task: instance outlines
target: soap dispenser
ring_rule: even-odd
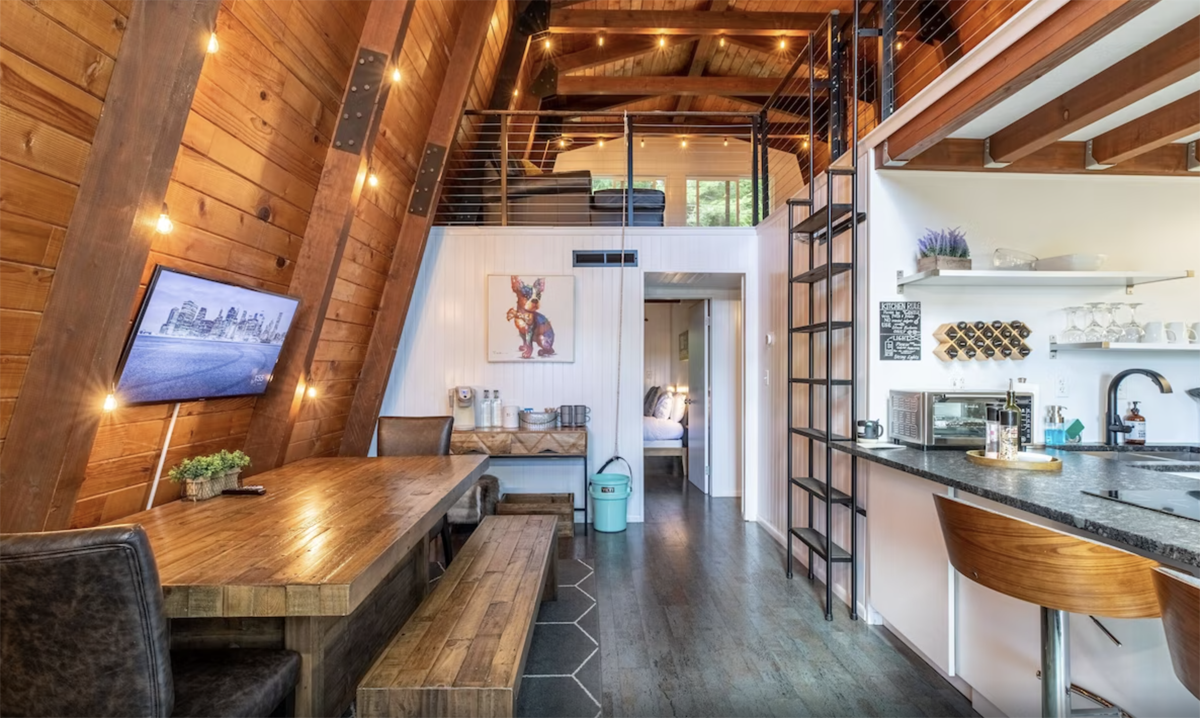
[[[1145,445],[1147,436],[1147,423],[1145,417],[1140,414],[1138,407],[1139,401],[1132,401],[1130,411],[1124,418],[1125,424],[1130,427],[1130,431],[1126,435],[1124,444],[1133,445]]]

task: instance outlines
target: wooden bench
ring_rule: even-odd
[[[366,718],[388,716],[512,716],[541,600],[556,599],[556,517],[545,515],[486,516],[429,595],[380,656],[359,685],[357,693],[357,715]]]

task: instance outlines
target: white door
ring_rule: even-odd
[[[689,319],[688,344],[689,405],[688,412],[688,474],[691,481],[706,494],[710,492],[709,485],[710,463],[709,458],[710,388],[708,354],[710,322],[709,300],[704,300],[696,303],[691,309]]]

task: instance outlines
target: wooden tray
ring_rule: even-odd
[[[1056,457],[1051,457],[1049,461],[1041,462],[1019,461],[1009,461],[986,457],[983,450],[971,450],[966,452],[967,461],[980,465],[997,468],[1052,472],[1062,471],[1062,461]]]

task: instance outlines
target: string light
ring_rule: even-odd
[[[114,393],[108,393],[103,404],[103,411],[107,413],[114,411],[117,407],[117,401]]]
[[[807,139],[803,139],[805,140],[802,140],[801,148],[804,149],[808,149],[809,145],[809,143]]]
[[[640,141],[640,148],[644,149],[645,147],[645,141],[643,137]]]
[[[161,234],[168,234],[172,232],[174,225],[170,218],[168,206],[166,202],[163,202],[161,212],[156,224],[156,230]]]
[[[723,49],[726,45],[726,39],[724,35],[720,35],[722,36],[719,36],[719,46]]]
[[[373,168],[369,167],[368,169],[367,180],[368,185],[373,188],[379,186],[379,180],[377,175]]]
[[[724,147],[728,147],[728,140],[729,139],[725,138],[723,140],[723,145]]]
[[[787,42],[785,37],[781,37],[779,41],[779,49],[781,50],[785,50],[787,46]]]
[[[598,141],[598,146],[603,149],[605,142],[603,138],[599,138]]]
[[[515,87],[514,88],[512,93],[513,97],[518,97],[519,93],[519,89]]]
[[[666,44],[666,40],[665,36],[659,36],[658,44],[660,48],[665,48]]]
[[[317,390],[315,386],[310,386],[307,387],[306,393],[309,398],[315,398],[317,395]]]
[[[551,41],[548,37],[544,42],[544,47],[546,51],[550,50],[552,46]]]
[[[895,49],[900,51],[903,47],[903,41],[898,40],[895,44]]]
[[[219,44],[215,30],[210,35],[207,46],[207,54],[214,54],[218,52],[219,48]]]
[[[682,150],[687,148],[687,140],[685,139],[681,139],[681,146]]]
[[[560,138],[559,143],[558,143],[560,148],[565,148],[566,146],[566,142],[565,138]]]
[[[598,43],[599,47],[604,47],[606,38],[606,34],[602,32],[598,34]]]
[[[392,78],[393,82],[397,82],[397,83],[401,81],[401,72],[399,68],[395,67],[392,72]]]

